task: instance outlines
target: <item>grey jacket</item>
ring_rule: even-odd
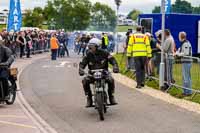
[[[173,53],[174,55],[173,51],[174,53],[174,43],[175,45],[173,37],[170,35],[171,36],[167,37],[164,43],[163,49],[165,54],[167,54],[168,58],[170,59],[174,59]]]
[[[192,49],[191,44],[188,40],[184,40],[186,41],[183,41],[181,46],[177,54],[177,55],[181,57],[181,61],[187,63],[193,62],[191,61],[193,60],[189,57],[192,56]]]

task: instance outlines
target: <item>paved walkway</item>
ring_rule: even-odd
[[[14,104],[12,105],[0,105],[0,128],[1,132],[10,133],[38,133],[42,132],[37,123],[30,115],[26,109],[24,108],[22,103],[20,102],[19,95],[20,92],[18,90],[17,94],[17,98]],[[41,54],[39,55],[32,56],[34,57],[30,59],[23,58],[25,59],[17,59],[13,65],[13,67],[17,67],[20,73],[28,64],[30,64],[36,60],[43,58],[47,56],[47,54]]]

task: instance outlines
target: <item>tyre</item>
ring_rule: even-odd
[[[107,95],[105,91],[104,94],[104,113],[107,113]]]
[[[97,102],[96,100],[97,106],[97,108],[99,115],[100,120],[103,121],[104,119],[104,108],[105,110],[104,105],[104,98],[103,93],[98,93],[96,94],[96,98]]]
[[[9,100],[6,100],[6,104],[9,105],[10,105],[14,104],[16,96],[16,92],[17,86],[15,82],[11,87],[9,91]]]

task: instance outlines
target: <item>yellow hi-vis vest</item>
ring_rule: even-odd
[[[136,33],[132,35],[131,38],[132,38],[130,44],[132,44],[132,56],[135,57],[141,56],[152,57],[152,53],[151,55],[152,52],[150,44],[149,37],[141,33]]]
[[[109,45],[109,41],[108,36],[104,35],[106,36],[104,36],[105,46],[108,46]]]
[[[126,52],[127,57],[131,57],[132,55],[132,51],[133,41],[133,37],[131,36],[129,36],[128,44]]]

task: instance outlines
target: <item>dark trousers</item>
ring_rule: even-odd
[[[24,54],[24,49],[25,45],[20,45],[20,58],[22,58]]]
[[[56,60],[57,56],[57,49],[51,49],[51,58],[52,60]]]
[[[136,72],[136,77],[137,85],[140,85],[145,83],[145,68],[146,60],[147,58],[142,56],[140,57],[134,57],[134,61]]]
[[[90,84],[94,83],[94,79],[90,77],[85,77],[82,81],[83,86],[85,94],[85,95],[90,96],[92,96],[91,87],[90,89]],[[114,79],[110,76],[109,75],[106,79],[106,83],[108,83],[108,93],[109,97],[113,95],[111,94],[113,94],[115,90],[115,86]]]
[[[67,56],[69,56],[69,52],[67,47],[68,46],[64,44],[64,48],[66,52]]]
[[[27,51],[26,56],[28,58],[30,58],[30,47],[28,46],[27,45],[26,50]]]
[[[8,96],[8,80],[4,78],[0,78],[0,98],[5,98],[3,97]]]

